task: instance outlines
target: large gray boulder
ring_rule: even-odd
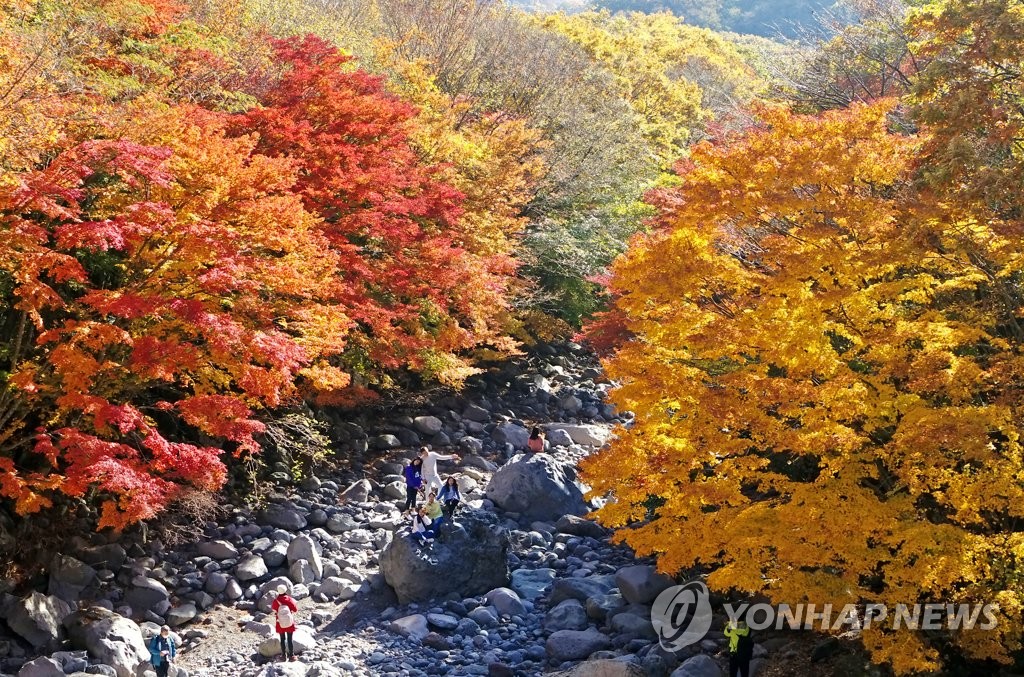
[[[348,487],[340,494],[339,499],[343,502],[363,502],[367,501],[373,487],[368,479],[362,479],[355,482]]]
[[[80,560],[65,555],[57,554],[51,562],[48,584],[48,593],[69,602],[77,601],[84,590],[96,580],[97,573],[95,569]]]
[[[500,446],[510,444],[515,449],[521,450],[526,448],[531,433],[526,428],[516,424],[510,423],[502,423],[497,425],[491,435],[493,441]]]
[[[307,521],[303,511],[286,501],[285,503],[272,503],[259,513],[258,518],[259,523],[290,531],[299,531],[307,526]]]
[[[34,592],[24,599],[8,597],[3,605],[4,619],[8,626],[13,632],[27,641],[34,649],[52,651],[57,649],[64,637],[62,622],[71,612],[70,604],[55,596],[48,596],[38,592]]]
[[[586,610],[581,602],[575,599],[566,599],[556,605],[547,612],[544,621],[544,628],[550,631],[567,630],[582,630],[587,628],[589,621]]]
[[[629,602],[635,604],[651,604],[661,592],[675,584],[672,578],[656,571],[655,567],[648,565],[635,565],[619,569],[615,575],[616,584],[622,596]]]
[[[671,673],[671,677],[722,677],[723,673],[719,666],[710,656],[700,654],[692,657],[683,662],[676,670]]]
[[[239,555],[237,548],[229,542],[224,540],[214,540],[212,541],[204,541],[199,543],[197,549],[200,554],[216,560],[236,559]]]
[[[23,665],[18,673],[18,677],[64,677],[65,673],[60,663],[52,658],[46,657],[40,657]]]
[[[645,670],[637,664],[615,659],[597,659],[584,662],[565,672],[552,673],[549,677],[645,677]]]
[[[602,447],[611,436],[611,431],[608,427],[590,424],[575,425],[560,423],[554,423],[544,426],[549,433],[556,431],[562,431],[564,435],[560,434],[556,436],[559,442],[564,442],[564,436],[568,436],[573,443],[588,447]]]
[[[320,580],[323,576],[323,563],[318,546],[314,541],[312,537],[306,534],[302,534],[293,539],[288,546],[286,556],[290,566],[301,560],[308,562],[314,578],[314,580]]]
[[[136,575],[132,580],[125,595],[125,602],[138,614],[169,601],[169,593],[167,589],[161,582],[143,575]]]
[[[585,659],[595,652],[611,648],[611,641],[607,636],[592,628],[585,630],[560,630],[551,634],[546,643],[545,647],[547,655],[556,663]]]
[[[443,428],[443,422],[437,417],[428,415],[416,417],[413,421],[414,428],[419,432],[425,435],[432,436],[440,432]]]
[[[292,638],[293,648],[297,654],[301,654],[310,651],[316,647],[316,640],[312,629],[307,626],[297,625]],[[258,648],[258,652],[263,656],[267,658],[271,658],[281,653],[280,637],[275,633],[274,635],[262,641]]]
[[[518,569],[512,572],[511,583],[512,588],[521,596],[534,601],[550,588],[556,577],[556,572],[550,568],[540,568],[535,570],[525,569]]]
[[[507,557],[509,542],[508,531],[500,525],[496,516],[489,512],[480,510],[460,511],[454,523],[445,523],[442,527],[441,538],[429,547],[421,546],[401,531],[385,548],[380,557],[380,569],[387,583],[393,587],[401,604],[442,597],[450,593],[456,593],[463,597],[483,594],[495,588],[507,586],[509,579]]]
[[[592,597],[608,594],[615,585],[614,578],[609,575],[593,575],[588,577],[572,578],[560,578],[554,581],[549,595],[548,604],[553,605],[567,599],[576,599],[583,602]]]
[[[99,663],[112,667],[116,672],[118,677],[135,677],[139,666],[149,660],[149,653],[140,628],[136,623],[113,612],[99,607],[90,607],[74,613],[65,618],[63,624],[73,647],[86,650]]]
[[[565,514],[582,515],[587,512],[582,486],[577,480],[576,468],[572,465],[560,462],[548,454],[516,455],[494,474],[486,489],[486,496],[502,510],[518,513],[530,520],[554,522]]]

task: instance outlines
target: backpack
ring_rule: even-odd
[[[282,629],[294,626],[294,618],[291,610],[286,604],[281,604],[277,611],[277,620],[278,624]]]

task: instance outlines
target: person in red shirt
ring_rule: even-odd
[[[275,615],[276,623],[276,630],[279,634],[283,659],[296,661],[293,642],[293,634],[295,630],[295,616],[297,609],[295,602],[287,593],[285,588],[282,586],[277,589],[279,593],[272,603],[271,608]]]
[[[528,441],[527,445],[530,452],[534,453],[545,452],[545,437],[539,427],[534,427]]]

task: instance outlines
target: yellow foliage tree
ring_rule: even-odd
[[[662,227],[640,241],[614,265],[613,286],[621,294],[616,307],[632,337],[606,363],[609,376],[622,384],[612,397],[619,408],[636,412],[635,422],[605,451],[585,463],[585,476],[596,494],[614,494],[598,518],[641,554],[654,554],[668,573],[708,565],[710,587],[767,595],[775,602],[829,604],[999,603],[997,629],[952,632],[945,638],[873,625],[862,637],[873,657],[901,675],[940,667],[939,643],[951,642],[967,657],[1005,662],[1021,647],[1024,539],[1024,456],[1019,433],[1024,413],[1024,341],[1018,325],[1021,305],[1012,297],[1023,263],[1018,241],[980,215],[986,207],[946,201],[914,180],[929,137],[900,135],[889,130],[892,100],[811,117],[773,108],[760,110],[761,126],[724,145],[700,144],[680,171],[682,186],[661,195]]]

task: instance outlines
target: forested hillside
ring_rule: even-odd
[[[693,25],[745,34],[750,34],[776,38],[781,36],[795,37],[820,29],[819,20],[822,15],[838,13],[845,16],[845,9],[832,0],[645,0],[514,0],[513,4],[529,10],[547,12],[563,11],[574,12],[592,9],[605,9],[615,12],[640,12],[653,14],[667,11]]]

